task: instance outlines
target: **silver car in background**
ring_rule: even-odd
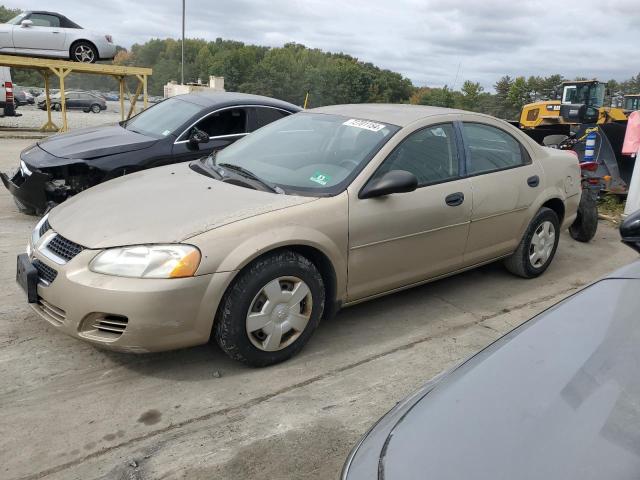
[[[44,11],[25,11],[4,24],[0,24],[0,54],[14,54],[65,59],[87,63],[93,63],[99,60],[111,59],[115,56],[116,48],[111,35],[95,33],[85,29],[73,22],[63,15],[57,13]]]

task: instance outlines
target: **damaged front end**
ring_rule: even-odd
[[[100,182],[105,174],[101,171],[93,168],[82,161],[74,160],[67,160],[74,163],[37,168],[21,160],[19,169],[11,175],[0,173],[0,177],[5,186],[13,195],[17,205],[23,212],[40,215],[46,212],[69,197],[78,193]]]

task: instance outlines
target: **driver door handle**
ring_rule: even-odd
[[[450,206],[457,206],[461,205],[464,201],[464,194],[461,192],[457,192],[447,196],[445,199],[445,203]]]

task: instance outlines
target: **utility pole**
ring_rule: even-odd
[[[182,35],[181,58],[181,84],[184,85],[184,54],[185,32],[185,4],[186,0],[182,0]]]

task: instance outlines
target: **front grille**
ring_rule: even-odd
[[[57,271],[35,258],[32,263],[38,272],[38,277],[43,280],[48,284],[50,284],[54,281],[57,276]]]
[[[51,229],[51,227],[47,219],[41,226],[39,230],[39,235],[40,237],[46,233],[47,231]]]
[[[47,244],[46,248],[53,253],[64,260],[69,261],[81,252],[84,248],[84,247],[69,240],[65,238],[58,234]]]
[[[42,315],[48,320],[55,325],[58,326],[63,324],[66,318],[66,312],[63,310],[51,304],[40,297],[39,296],[37,305]]]

